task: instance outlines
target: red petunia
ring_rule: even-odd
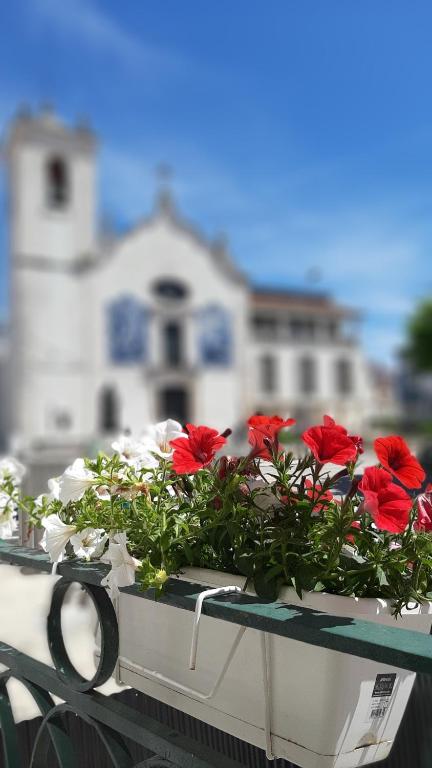
[[[425,492],[417,497],[417,518],[414,524],[414,529],[418,531],[432,531],[432,485],[428,485]]]
[[[391,436],[376,439],[374,443],[375,452],[381,465],[388,470],[407,488],[419,488],[425,479],[425,473],[419,462],[410,451],[408,446],[401,436]]]
[[[355,534],[351,533],[348,533],[345,538],[349,543],[354,544],[355,544]],[[351,522],[351,528],[353,528],[357,530],[360,529],[360,522],[355,520]]]
[[[329,491],[323,492],[321,484],[316,484],[314,490],[312,481],[310,479],[306,479],[305,484],[306,492],[306,496],[313,501],[316,502],[313,507],[313,512],[319,513],[328,506],[329,502],[333,501],[333,494]]]
[[[336,424],[335,420],[331,417],[326,414],[323,419],[324,426],[331,426],[340,431],[345,435],[347,435],[351,441],[352,441],[356,448],[358,455],[364,453],[363,442],[363,438],[358,435],[348,435],[348,430],[344,427],[340,425]]]
[[[257,415],[249,418],[247,423],[249,427],[248,441],[252,448],[253,455],[258,458],[271,459],[271,452],[268,445],[264,441],[270,441],[274,446],[277,451],[278,447],[278,434],[283,429],[291,426],[296,423],[294,419],[290,418],[285,420],[278,416],[273,416]]]
[[[357,458],[357,448],[353,441],[344,428],[336,424],[331,417],[325,416],[323,425],[311,427],[303,433],[302,438],[313,454],[316,460],[322,464],[331,463],[343,466]]]
[[[209,465],[213,459],[217,451],[221,449],[226,442],[226,438],[215,430],[205,426],[195,426],[191,424],[187,424],[187,428],[188,436],[176,438],[169,443],[174,448],[173,457],[173,465],[174,471],[178,474],[193,474],[204,467]]]
[[[410,511],[412,507],[412,499],[404,489],[392,482],[391,475],[386,470],[376,467],[370,467],[365,469],[363,477],[358,487],[364,496],[366,510],[371,514],[378,529],[394,533],[402,533],[408,525]]]

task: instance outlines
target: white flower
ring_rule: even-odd
[[[112,449],[127,461],[135,458],[142,453],[142,445],[130,435],[122,434],[111,444]]]
[[[56,477],[48,479],[48,490],[49,488],[48,500],[58,500],[60,497],[60,477]]]
[[[44,493],[40,494],[35,500],[35,505],[41,508],[43,505],[44,500],[48,503],[53,500],[58,500],[60,492],[60,477],[56,477],[48,480],[48,485],[49,493]]]
[[[141,564],[139,560],[131,556],[127,549],[127,536],[125,532],[120,532],[111,535],[107,552],[100,560],[111,564],[111,569],[105,578],[101,581],[101,585],[109,588],[112,597],[117,596],[120,587],[132,585],[135,581],[135,570]]]
[[[12,517],[3,521],[2,515],[0,518],[0,539],[7,539],[12,537],[17,526],[15,521]]]
[[[147,468],[150,469],[158,466],[158,461],[151,451],[157,451],[157,445],[152,441],[148,440],[138,440],[128,435],[121,435],[117,440],[112,443],[112,449],[119,454],[124,461],[130,466],[136,470]]]
[[[0,491],[0,538],[8,538],[12,536],[16,527],[16,523],[13,517],[14,509],[12,500],[8,494]]]
[[[41,543],[42,548],[49,553],[52,562],[56,563],[62,560],[66,545],[71,538],[76,532],[76,526],[72,525],[68,525],[62,522],[57,514],[51,514],[40,521],[45,530]]]
[[[94,473],[85,467],[84,459],[78,457],[65,471],[58,481],[58,497],[64,505],[71,501],[75,501],[80,499],[88,488],[94,485],[96,481]]]
[[[186,433],[184,432],[180,423],[169,418],[168,420],[149,426],[143,436],[143,440],[149,439],[153,442],[154,446],[153,450],[163,458],[169,458],[174,451],[170,445],[170,441],[180,437],[187,437]]]
[[[8,476],[12,479],[15,485],[19,485],[24,477],[26,470],[24,466],[19,462],[15,458],[6,456],[0,459],[0,482],[4,481]]]
[[[89,527],[72,535],[70,540],[75,554],[77,557],[89,560],[93,558],[97,559],[101,556],[108,536],[103,529],[97,529]]]

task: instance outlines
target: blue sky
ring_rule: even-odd
[[[432,4],[427,0],[408,3],[404,0],[218,0],[144,0],[67,0],[15,0],[0,9],[0,126],[2,130],[19,104],[25,102],[34,108],[48,100],[68,122],[85,115],[100,137],[100,210],[124,228],[150,210],[155,188],[154,167],[164,161],[175,169],[173,185],[180,209],[210,236],[226,231],[235,259],[255,282],[331,291],[338,300],[364,310],[363,339],[371,358],[389,363],[403,339],[404,325],[415,301],[432,291],[432,103],[430,86],[432,71]],[[0,312],[7,314],[5,180],[0,185],[2,213],[0,225]],[[311,273],[321,278],[312,284]]]

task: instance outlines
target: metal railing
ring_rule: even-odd
[[[17,730],[6,684],[12,677],[24,684],[36,703],[42,718],[35,740],[29,766],[33,768],[48,768],[47,755],[53,748],[60,768],[75,768],[80,765],[73,742],[65,726],[65,715],[71,713],[80,718],[94,731],[114,768],[239,768],[240,763],[183,734],[111,696],[105,696],[95,690],[111,676],[118,660],[119,640],[117,621],[114,609],[105,589],[99,585],[109,567],[99,563],[83,563],[71,560],[60,563],[47,622],[48,641],[54,668],[36,660],[5,643],[0,643],[0,663],[8,668],[0,677],[0,722],[5,768],[21,768]],[[271,602],[265,603],[255,597],[241,593],[209,597],[202,603],[199,595],[207,587],[173,579],[159,601],[192,612],[201,601],[203,614],[247,627],[418,672],[432,674],[432,637],[420,633],[376,624],[361,620],[334,617],[308,609]],[[100,627],[100,654],[97,669],[92,679],[86,680],[73,666],[67,654],[61,627],[61,608],[71,582],[79,582],[95,605]],[[45,553],[0,541],[0,562],[50,572],[51,565]],[[144,747],[154,755],[141,763],[134,761],[128,746],[128,739]],[[143,599],[155,599],[152,592],[141,592],[136,584],[123,590]],[[53,696],[59,697],[64,703],[55,704]]]

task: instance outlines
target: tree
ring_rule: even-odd
[[[406,350],[406,356],[415,370],[419,372],[432,372],[432,298],[421,301],[408,323],[408,344]]]

